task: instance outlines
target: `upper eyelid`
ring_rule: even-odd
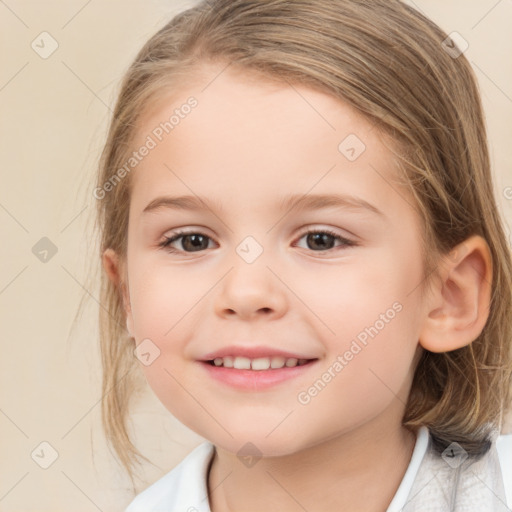
[[[166,239],[193,234],[197,234],[209,237],[210,238],[214,238],[214,237],[206,233],[203,228],[178,228],[169,235],[164,235],[164,239]],[[349,233],[348,237],[335,231],[340,228],[324,227],[308,227],[300,230],[299,236],[312,232],[331,232],[336,236],[343,238],[347,238],[351,236],[356,237],[346,230],[343,231]]]

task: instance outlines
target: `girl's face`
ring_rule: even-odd
[[[330,96],[305,87],[270,84],[221,67],[208,70],[207,74],[151,110],[142,121],[135,145],[138,162],[133,170],[127,258],[129,304],[127,324],[138,345],[137,353],[149,384],[166,408],[187,426],[222,448],[236,453],[250,441],[261,455],[285,455],[367,427],[378,429],[399,427],[414,371],[413,363],[426,310],[420,294],[422,279],[419,219],[410,197],[397,182],[396,162],[376,128],[349,106]],[[227,347],[226,356],[252,355],[263,366],[283,364],[278,353],[309,360],[305,366],[263,370],[218,368],[203,361]],[[164,246],[179,230],[188,233]]]

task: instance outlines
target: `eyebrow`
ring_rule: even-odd
[[[281,198],[279,205],[281,209],[287,211],[296,210],[300,211],[322,209],[324,208],[335,207],[353,210],[366,210],[385,218],[385,214],[375,206],[361,198],[350,195],[320,194],[296,194]],[[207,210],[223,212],[224,210],[220,202],[209,198],[191,195],[173,197],[169,196],[161,196],[154,199],[144,208],[143,213],[151,212],[162,208],[179,210],[202,211]]]

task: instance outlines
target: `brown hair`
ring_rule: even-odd
[[[397,0],[208,0],[177,15],[144,45],[123,80],[101,160],[97,188],[110,181],[125,161],[141,116],[160,95],[203,63],[214,62],[253,72],[272,80],[306,85],[329,94],[355,107],[394,142],[404,183],[410,188],[424,223],[424,284],[429,283],[440,257],[475,233],[485,238],[490,247],[493,269],[490,315],[481,335],[466,347],[444,354],[424,351],[418,364],[403,421],[412,431],[421,425],[428,426],[439,450],[454,440],[475,456],[487,449],[491,431],[502,426],[502,416],[511,402],[512,269],[511,256],[494,197],[482,107],[473,71],[464,55],[456,57],[442,43],[448,35],[420,13]],[[127,336],[121,292],[101,273],[100,339],[103,369],[102,421],[108,438],[130,476],[140,454],[130,440],[126,424],[130,399],[136,386],[134,341]],[[129,175],[97,201],[97,225],[101,239],[101,252],[110,247],[125,259],[130,197]]]

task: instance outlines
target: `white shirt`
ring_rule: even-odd
[[[397,491],[386,512],[411,512],[416,511],[427,512],[431,511],[440,512],[498,512],[512,511],[512,434],[500,436],[482,460],[476,463],[470,463],[470,459],[464,459],[464,453],[451,452],[445,460],[433,450],[429,442],[430,438],[427,428],[423,427],[419,429],[411,460]],[[172,470],[135,497],[124,512],[211,512],[207,494],[208,469],[216,448],[209,442],[204,442],[198,446]]]

